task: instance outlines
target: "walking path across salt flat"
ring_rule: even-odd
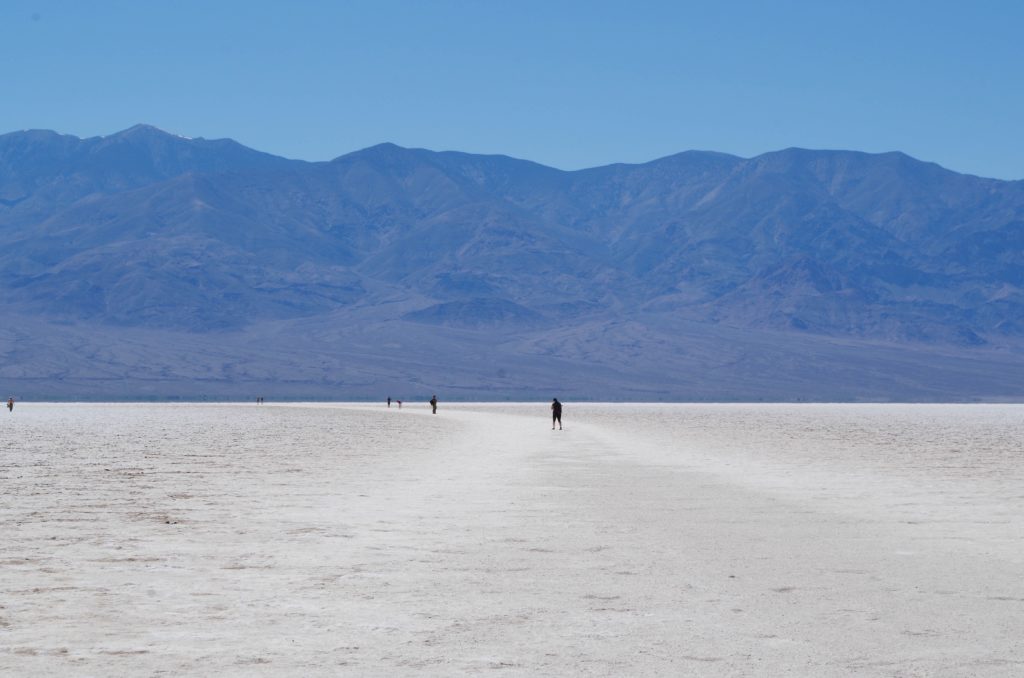
[[[436,417],[422,403],[399,410],[367,405],[63,405],[22,403],[0,425],[0,675],[437,676],[1018,676],[1024,674],[1024,560],[1020,447],[1024,408],[950,410],[662,406],[566,406],[565,431],[550,431],[546,406],[454,406],[443,403]],[[949,430],[911,450],[901,431],[932,431],[952,416]]]

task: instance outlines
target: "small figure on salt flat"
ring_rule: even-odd
[[[554,397],[551,405],[552,417],[552,430],[555,430],[555,424],[557,423],[559,430],[562,430],[562,424],[561,420],[562,410],[562,404]]]
[[[14,404],[14,400],[13,396],[8,398],[7,404],[7,408],[9,412],[13,412]]]
[[[429,401],[432,408],[432,413],[436,415],[437,407],[437,396],[433,395],[431,400]]]
[[[387,402],[387,407],[390,408],[391,406],[392,398],[389,396],[388,395]]]

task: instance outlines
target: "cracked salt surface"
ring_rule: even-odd
[[[546,405],[451,405],[396,408],[348,404],[228,405],[20,404],[0,425],[0,675],[451,676],[496,672],[526,676],[1018,676],[1024,674],[1024,545],[1024,406],[766,405],[566,405],[565,431],[550,431]]]

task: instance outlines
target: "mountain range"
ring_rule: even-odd
[[[600,400],[1015,400],[1024,395],[1024,183],[966,176],[901,154],[789,149],[748,158],[692,150],[638,165],[619,164],[568,172],[513,158],[378,145],[325,162],[290,161],[225,140],[186,139],[142,124],[110,136],[85,139],[38,130],[0,135],[0,386],[24,398],[371,398],[526,399],[542,397]]]

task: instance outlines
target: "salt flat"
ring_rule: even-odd
[[[490,674],[548,676],[1021,676],[1024,668],[1024,406],[761,405],[565,405],[565,431],[551,431],[546,404],[450,405],[443,402],[436,417],[427,407],[344,404],[230,405],[20,404],[0,421],[0,675],[445,676]]]

